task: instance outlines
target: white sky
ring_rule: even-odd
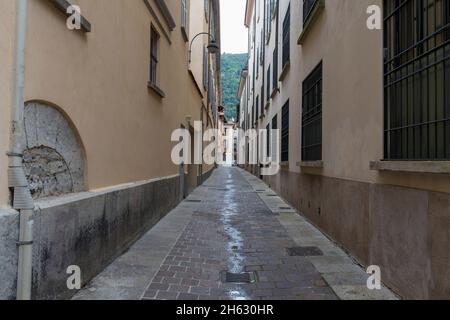
[[[247,53],[248,42],[247,29],[244,25],[244,19],[246,4],[246,0],[220,0],[221,20],[221,47],[222,53]]]

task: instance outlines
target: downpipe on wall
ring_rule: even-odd
[[[9,158],[8,177],[8,185],[12,193],[12,207],[19,212],[19,221],[18,260],[17,289],[17,300],[31,300],[32,271],[32,252],[33,236],[32,232],[33,224],[32,218],[34,211],[34,202],[31,195],[23,166],[23,155],[24,147],[22,144],[24,140],[24,94],[25,72],[25,51],[27,22],[28,0],[16,0],[16,29],[15,48],[14,101],[11,110],[11,125],[10,150],[7,154]]]

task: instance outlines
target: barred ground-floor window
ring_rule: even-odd
[[[390,160],[450,160],[450,4],[449,0],[384,0],[384,39],[385,55],[384,59],[385,119],[384,127],[385,159]]]

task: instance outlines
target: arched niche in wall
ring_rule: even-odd
[[[84,191],[85,187],[84,175],[85,175],[84,151],[78,135],[74,127],[65,115],[59,109],[47,103],[32,101],[25,104],[24,121],[25,129],[24,140],[24,167],[26,176],[34,199],[43,198]]]

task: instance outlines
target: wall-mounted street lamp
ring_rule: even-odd
[[[201,35],[208,35],[210,40],[208,45],[207,48],[209,53],[212,54],[216,54],[220,49],[216,42],[214,38],[210,33],[206,32],[201,32],[194,36],[192,40],[191,41],[189,51],[189,63],[191,63],[192,53],[192,46],[195,39]]]

